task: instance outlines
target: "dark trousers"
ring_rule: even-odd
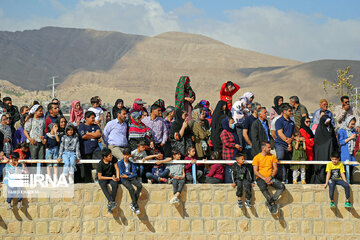
[[[277,201],[280,196],[285,189],[285,185],[275,178],[271,180],[272,182],[271,186],[273,186],[276,190],[275,194],[271,197],[269,192],[268,189],[268,184],[263,180],[259,178],[256,180],[259,188],[263,194],[267,201],[267,202],[271,204],[273,202]]]
[[[175,195],[178,191],[180,194],[185,184],[185,180],[176,179],[172,179],[173,191],[173,192]]]
[[[276,156],[279,161],[284,160],[291,160],[292,157],[291,152],[289,152],[285,146],[277,144],[276,146],[275,144]],[[287,181],[288,175],[289,166],[282,164],[278,164],[278,172],[277,177],[280,181],[285,182]]]
[[[12,199],[17,198],[18,202],[21,202],[23,198],[22,197],[22,188],[20,187],[8,187],[7,192],[7,202],[10,203]]]
[[[189,182],[193,183],[193,177],[192,172],[189,172],[188,174],[187,172],[185,177],[187,182]],[[198,181],[203,175],[203,171],[200,170],[196,170],[196,177],[197,183]]]
[[[129,192],[130,196],[132,200],[132,205],[137,209],[138,207],[138,203],[137,203],[142,187],[141,181],[140,183],[136,178],[122,178],[122,184],[126,187]],[[136,188],[136,192],[135,190],[133,186],[132,186],[133,184]]]
[[[146,173],[146,177],[151,180],[153,180],[157,182],[159,182],[159,179],[162,178],[167,178],[170,172],[170,170],[168,169],[166,169],[159,174],[160,175],[155,175],[149,172]]]
[[[238,197],[242,197],[243,189],[244,187],[245,189],[245,193],[247,201],[248,200],[250,200],[252,196],[251,187],[251,182],[245,179],[243,181],[237,180],[236,179],[235,183],[237,187],[236,196]]]
[[[338,185],[342,186],[345,190],[346,199],[349,199],[350,197],[350,187],[348,183],[342,180],[335,179],[330,179],[328,184],[329,186],[329,190],[330,200],[333,201],[334,201],[334,193],[336,186],[337,185]]]
[[[118,186],[119,182],[118,181],[108,180],[99,180],[99,184],[104,194],[105,195],[109,202],[115,202]],[[110,192],[107,185],[110,184],[112,190]]]
[[[214,177],[210,177],[206,176],[205,182],[208,183],[213,184],[217,184],[222,183],[225,181]]]
[[[92,177],[92,169],[96,168],[97,164],[78,164],[77,169],[79,170],[75,172],[75,182],[78,183],[89,183],[94,181]],[[95,151],[95,152],[87,154],[82,154],[81,157],[83,159],[102,159],[101,152],[102,151]],[[97,177],[98,176],[94,177],[97,178]]]

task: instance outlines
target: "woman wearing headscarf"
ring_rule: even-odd
[[[274,105],[270,110],[270,125],[272,121],[275,117],[280,115],[281,113],[280,105],[283,103],[283,97],[281,96],[276,96],[274,99]]]
[[[181,76],[179,80],[176,88],[175,99],[175,108],[178,109],[184,109],[188,114],[188,118],[190,119],[192,118],[191,114],[193,107],[192,109],[192,104],[195,100],[196,96],[190,85],[190,78],[187,76]]]
[[[124,101],[121,99],[117,99],[112,109],[112,113],[113,119],[117,118],[117,113],[116,115],[117,111],[118,111],[124,107]]]
[[[340,147],[341,153],[340,157],[342,162],[349,161],[355,161],[355,150],[354,152],[356,139],[357,136],[355,128],[356,120],[355,116],[351,115],[346,118],[344,123],[342,127],[338,130],[338,140]],[[347,182],[350,183],[350,174],[351,170],[349,165],[346,165],[346,172]]]
[[[223,130],[220,136],[223,144],[222,154],[222,158],[225,160],[231,160],[235,159],[235,156],[237,152],[242,150],[242,148],[240,144],[238,136],[235,130],[235,124],[233,119],[227,117],[222,120],[222,122]],[[231,172],[230,170],[231,164],[229,165],[225,165],[225,183],[231,183]]]
[[[12,143],[11,145],[12,139],[12,133],[11,128],[9,124],[9,118],[7,114],[5,113],[0,116],[1,120],[0,126],[0,130],[4,137],[3,143],[3,147],[0,151],[3,151],[5,156],[10,158],[10,154],[12,150]]]
[[[206,100],[201,100],[198,105],[202,106],[205,112],[205,118],[208,120],[210,125],[211,125],[212,116],[213,114],[213,110],[210,105],[210,102]]]
[[[227,108],[227,103],[224,101],[220,100],[217,104],[213,114],[211,126],[211,134],[210,138],[215,151],[221,152],[222,150],[222,143],[220,137],[220,135],[223,129],[222,124],[222,120],[226,117],[230,116],[230,114]]]
[[[331,123],[331,118],[327,115],[323,115],[320,119],[319,125],[315,132],[314,141],[314,160],[321,161],[330,161],[331,152],[338,151],[338,146],[335,132],[333,127]],[[311,182],[317,184],[321,184],[325,183],[325,171],[326,165],[314,165],[314,174]]]
[[[76,126],[78,126],[83,118],[84,118],[84,112],[81,106],[80,101],[76,100],[75,99],[72,103],[72,106],[70,112],[70,122],[74,124]]]
[[[172,124],[170,130],[170,137],[171,145],[172,149],[175,149],[180,151],[183,157],[184,156],[185,156],[189,147],[193,146],[192,141],[192,133],[190,128],[188,125],[188,113],[183,109],[180,108],[176,110],[175,115],[175,120]]]
[[[311,120],[307,117],[302,117],[299,131],[302,137],[304,137],[306,146],[306,150],[305,151],[307,156],[307,160],[312,161],[313,159],[314,138],[314,135],[311,129],[310,128]]]
[[[141,120],[142,113],[141,111],[139,112],[134,112],[130,114],[130,118],[129,137],[129,145],[131,150],[133,150],[137,148],[137,146],[138,142],[143,141],[145,142],[147,146],[154,145],[150,143],[154,142],[153,141],[151,133],[149,128],[145,126],[145,125]]]
[[[131,110],[130,109],[130,114],[134,112],[138,112],[143,111],[147,112],[146,107],[145,109],[144,104],[145,104],[147,103],[142,100],[143,99],[137,98],[139,99],[135,99]]]
[[[210,130],[209,123],[205,116],[206,116],[205,110],[202,108],[196,108],[193,112],[193,118],[194,122],[193,125],[192,130],[194,137],[196,153],[197,153],[197,157],[201,159],[210,157],[210,148],[208,143],[210,136]]]

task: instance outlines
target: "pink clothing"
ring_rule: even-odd
[[[84,116],[83,115],[83,110],[81,106],[81,104],[80,107],[81,108],[77,109],[75,107],[78,102],[80,105],[80,102],[81,101],[75,100],[72,103],[72,107],[70,111],[70,122],[72,123],[76,123],[74,122],[80,121],[82,120]]]
[[[192,171],[192,165],[193,164],[189,163],[185,165],[185,173],[191,173]],[[186,155],[185,160],[196,160],[196,157],[191,157],[187,156]],[[200,164],[196,164],[196,166],[200,166]]]

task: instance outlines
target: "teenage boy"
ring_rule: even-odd
[[[329,184],[329,186],[330,205],[331,209],[336,207],[334,200],[334,192],[337,184],[341,186],[345,189],[346,200],[345,204],[345,208],[352,208],[353,206],[350,202],[349,200],[350,196],[350,186],[346,179],[344,166],[342,162],[339,162],[340,158],[340,156],[338,152],[333,152],[331,155],[331,162],[328,163],[326,167],[326,173],[327,171],[326,179],[326,183],[323,185],[325,189]]]
[[[52,123],[57,123],[59,115],[59,109],[58,104],[53,103],[49,103],[47,107],[48,113],[49,111],[49,117],[48,115],[45,119],[45,132],[46,134],[48,130],[48,126]]]
[[[238,207],[241,208],[243,207],[242,200],[243,187],[245,188],[246,198],[245,205],[249,208],[253,207],[252,206],[251,204],[252,190],[251,184],[252,180],[251,174],[248,168],[244,165],[245,163],[245,158],[243,154],[239,153],[237,153],[235,157],[236,161],[231,167],[232,185],[233,188],[237,187],[236,195],[238,198]]]
[[[123,159],[120,161],[118,163],[120,175],[121,180],[123,185],[128,189],[132,202],[130,205],[130,209],[138,215],[141,213],[137,202],[139,198],[142,187],[142,186],[141,182],[137,180],[137,172],[135,164],[129,160],[131,156],[131,151],[129,148],[125,148],[123,152]],[[133,185],[137,188],[135,192]]]
[[[104,148],[101,152],[102,158],[97,167],[98,181],[101,188],[108,201],[107,208],[110,214],[115,209],[117,205],[115,201],[117,192],[118,185],[120,178],[119,169],[117,163],[117,159],[113,157],[110,149]],[[111,193],[108,188],[109,184],[111,187]]]
[[[256,180],[257,184],[264,196],[266,200],[266,205],[270,213],[274,214],[278,213],[279,208],[276,202],[282,193],[285,189],[285,185],[275,178],[278,170],[276,157],[270,153],[271,147],[269,142],[264,142],[261,144],[262,152],[255,156],[253,160],[253,165],[254,173],[257,178]],[[272,186],[276,189],[275,194],[271,197],[267,187]]]

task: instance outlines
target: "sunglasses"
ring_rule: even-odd
[[[305,123],[311,123],[311,121],[305,121]]]
[[[349,101],[345,101],[347,102],[344,102],[344,104],[349,104]]]

